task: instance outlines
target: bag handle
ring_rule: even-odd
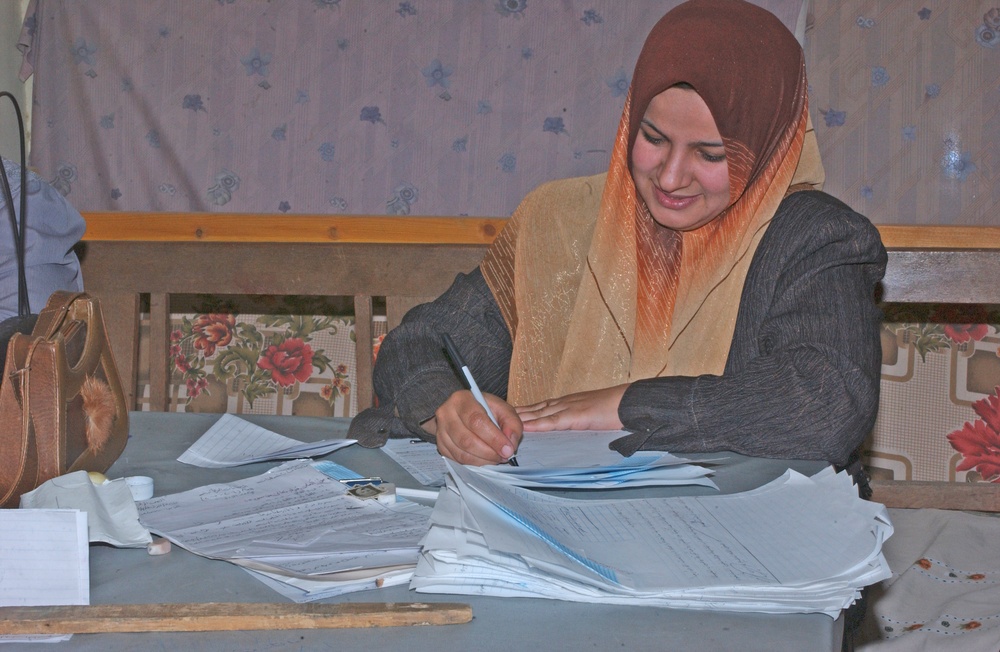
[[[102,313],[95,299],[78,296],[71,305],[68,312],[72,319],[81,321],[86,326],[86,335],[81,355],[74,365],[68,360],[64,360],[66,367],[66,385],[73,394],[78,393],[87,376],[87,371],[100,367],[108,378],[110,383],[113,371],[102,360],[102,356],[110,356],[110,350],[105,339],[105,330]],[[107,362],[113,366],[113,361],[109,358]]]
[[[50,339],[58,332],[65,322],[74,303],[79,297],[87,298],[86,293],[61,290],[57,290],[51,294],[45,307],[39,314],[32,335]]]
[[[25,264],[27,201],[26,180],[27,182],[26,148],[23,117],[19,106],[13,95],[6,91],[0,91],[0,98],[5,97],[9,99],[13,107],[18,122],[20,149],[20,183],[19,194],[20,224],[15,211],[9,181],[4,167],[0,161],[0,182],[7,207],[13,235],[18,269],[18,315],[22,318],[30,314],[29,298],[27,288]]]
[[[37,323],[32,333],[32,337],[48,342],[57,341],[63,337],[59,332],[69,320],[79,321],[86,327],[85,339],[79,359],[72,365],[69,360],[63,360],[67,391],[72,395],[78,392],[80,387],[86,378],[86,370],[96,368],[105,350],[103,316],[95,300],[84,292],[56,291],[50,297],[46,306],[39,314]],[[24,365],[30,367],[30,360]]]

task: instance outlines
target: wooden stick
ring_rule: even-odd
[[[973,483],[883,480],[872,479],[870,483],[873,491],[872,500],[893,508],[929,508],[992,512],[1000,512],[1000,484],[990,483]]]
[[[219,631],[348,628],[457,624],[469,622],[472,618],[471,605],[457,603],[348,603],[326,604],[208,603],[186,603],[182,604],[146,604],[28,607],[0,607],[0,634],[50,634],[179,631]]]

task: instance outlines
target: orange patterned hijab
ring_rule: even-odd
[[[823,172],[808,119],[803,52],[791,33],[770,12],[742,0],[690,0],[667,13],[652,29],[639,56],[607,174],[546,184],[525,199],[487,254],[481,268],[510,328],[514,343],[508,399],[514,405],[655,376],[721,374],[727,358],[746,273],[754,251],[783,197],[792,189],[820,186]],[[637,193],[629,169],[630,154],[643,114],[653,97],[679,83],[689,84],[701,95],[711,111],[724,142],[730,178],[730,205],[719,217],[692,232],[678,232],[655,224]]]

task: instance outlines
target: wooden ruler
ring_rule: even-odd
[[[472,620],[471,605],[457,603],[347,603],[325,604],[251,603],[184,603],[33,607],[0,607],[0,634],[51,634],[180,631],[217,631],[352,628],[456,624],[466,623]]]

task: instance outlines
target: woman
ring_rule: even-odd
[[[821,191],[822,169],[808,119],[803,52],[789,31],[770,13],[741,0],[692,0],[667,13],[653,28],[640,52],[607,174],[547,183],[527,196],[475,272],[463,276],[437,301],[414,308],[382,344],[374,375],[379,406],[356,417],[350,435],[369,447],[383,444],[387,436],[419,436],[436,441],[440,453],[465,464],[491,464],[510,459],[525,431],[622,428],[632,432],[612,445],[626,456],[639,449],[663,449],[678,453],[728,450],[754,456],[824,460],[843,465],[871,428],[879,402],[879,312],[872,297],[887,257],[875,228],[864,218]],[[494,425],[451,368],[440,345],[442,331],[451,334],[480,385],[500,427]]]

